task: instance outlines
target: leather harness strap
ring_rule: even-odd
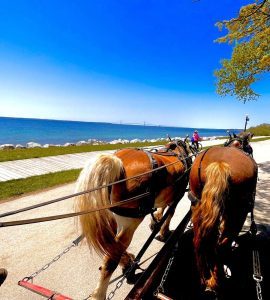
[[[154,207],[155,200],[157,192],[155,185],[155,179],[157,172],[153,171],[154,172],[149,173],[150,179],[150,184],[147,190],[150,194],[144,198],[140,199],[139,206],[134,208],[123,207],[119,206],[120,207],[114,207],[110,210],[116,214],[121,216],[133,218],[140,218],[144,217],[148,214],[156,210]],[[157,160],[152,155],[170,156],[174,156],[178,158],[180,162],[182,162],[185,168],[184,174],[186,174],[188,169],[188,165],[186,159],[182,153],[181,155],[181,150],[179,155],[174,152],[155,152],[147,151],[143,149],[137,149],[138,151],[142,151],[147,154],[149,159],[152,170],[154,170],[159,167]],[[180,148],[177,142],[175,147]]]
[[[200,199],[198,198],[189,190],[188,194],[188,198],[191,202],[192,207],[193,206],[200,202]]]
[[[207,149],[206,149],[203,154],[200,161],[198,169],[198,177],[201,190],[203,189],[203,185],[201,177],[201,170],[202,162],[205,156],[209,149],[211,149],[211,147]],[[195,205],[199,202],[200,202],[201,199],[197,197],[193,194],[191,190],[188,193],[188,198],[191,202],[191,205]]]
[[[150,181],[150,185],[148,189],[149,195],[144,198],[140,199],[140,203],[138,207],[132,208],[124,207],[118,206],[120,207],[115,207],[111,209],[110,210],[116,214],[121,216],[133,218],[141,218],[152,212],[153,210],[156,194],[155,187],[155,183],[154,179],[156,175],[156,172],[152,172],[148,175],[151,176]],[[142,151],[147,154],[148,157],[150,161],[150,165],[152,169],[153,170],[157,168],[158,168],[158,163],[155,158],[154,158],[150,152],[142,149],[138,149],[138,151]]]

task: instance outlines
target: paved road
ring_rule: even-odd
[[[78,233],[73,219],[62,220],[30,225],[15,227],[1,228],[1,243],[0,245],[1,261],[0,265],[8,269],[9,275],[5,283],[0,289],[0,300],[14,300],[43,299],[40,297],[17,285],[18,281],[26,276],[30,275],[48,262],[57,255],[77,237]],[[58,261],[48,269],[40,274],[35,280],[35,283],[60,292],[75,299],[85,299],[95,287],[99,273],[98,269],[101,264],[101,260],[97,255],[90,253],[87,246],[84,243],[78,247],[73,248]],[[68,184],[68,185],[45,192],[1,204],[0,207],[2,212],[25,206],[68,194],[73,192],[74,184]],[[47,207],[5,218],[5,220],[15,220],[21,218],[29,218],[73,211],[73,204],[72,199],[64,202],[51,205]],[[149,223],[149,216],[147,216],[136,232],[128,250],[134,254],[138,253],[144,242],[150,234]],[[189,207],[189,200],[185,197],[181,202],[177,208],[177,212],[174,217],[171,228],[175,228]],[[141,266],[146,267],[154,256],[163,244],[155,240],[143,257],[141,261],[149,260]],[[132,286],[125,283],[116,295],[114,299],[123,299],[128,293]],[[116,280],[121,273],[120,267],[114,274],[112,280]],[[109,291],[115,287],[116,282],[112,282],[109,287]]]

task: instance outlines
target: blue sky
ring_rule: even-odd
[[[0,4],[0,86],[1,116],[45,118],[71,120],[158,124],[174,126],[216,128],[242,128],[246,114],[250,115],[250,125],[255,125],[269,121],[270,101],[270,91],[269,76],[262,76],[262,80],[256,84],[256,91],[262,95],[258,100],[244,104],[233,98],[216,96],[213,72],[220,66],[220,59],[230,57],[231,47],[213,42],[221,34],[214,25],[218,20],[229,19],[236,15],[241,6],[249,1],[219,0],[213,1],[143,0],[44,1],[40,0],[16,1],[2,0]]]

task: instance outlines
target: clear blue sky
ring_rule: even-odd
[[[220,33],[214,25],[216,21],[230,18],[236,15],[241,6],[249,1],[221,0],[212,1],[172,0],[105,0],[79,1],[25,0],[19,1],[2,0],[0,4],[0,86],[1,116],[44,118],[72,120],[162,124],[174,126],[218,128],[243,128],[245,113],[250,115],[250,126],[270,121],[270,91],[269,76],[264,76],[255,88],[262,96],[257,101],[244,104],[233,98],[222,98],[216,95],[215,90],[213,73],[222,58],[229,58],[231,51],[231,46],[213,43]]]

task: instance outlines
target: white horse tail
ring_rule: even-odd
[[[93,248],[100,255],[107,255],[112,258],[120,251],[115,240],[117,228],[115,219],[112,212],[108,210],[102,210],[98,212],[81,215],[79,219],[82,231],[85,236],[90,249]],[[105,154],[100,156],[91,164],[86,165],[82,171],[77,181],[76,192],[84,191],[108,184],[118,180],[123,169],[123,163],[116,155]],[[76,211],[84,211],[110,204],[109,188],[107,187],[95,191],[78,196],[75,199],[75,205]]]

